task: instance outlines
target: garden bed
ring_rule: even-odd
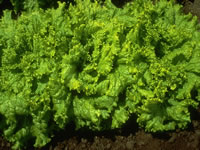
[[[142,150],[180,150],[198,150],[200,146],[200,108],[197,110],[191,110],[191,118],[192,122],[187,129],[183,130],[178,130],[171,132],[160,133],[154,134],[147,133],[142,129],[138,127],[135,120],[136,116],[132,116],[130,120],[125,124],[123,128],[111,131],[97,132],[92,132],[84,129],[76,131],[73,124],[68,126],[65,131],[57,132],[54,137],[50,143],[42,149],[30,147],[26,149],[32,150],[30,149],[39,150],[80,150],[102,150],[106,149],[110,150],[135,150],[133,149]],[[186,13],[192,12],[191,13],[197,16],[200,23],[200,0],[196,0],[192,1],[184,0],[186,1],[179,2],[184,6],[182,10]],[[6,141],[2,136],[0,139],[0,150],[10,150],[12,145]]]

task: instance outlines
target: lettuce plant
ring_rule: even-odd
[[[31,140],[35,142],[34,147],[42,147],[48,143],[56,130],[64,129],[68,123],[74,122],[77,129],[84,127],[94,130],[101,130],[119,128],[129,119],[132,114],[136,114],[138,124],[150,132],[161,132],[181,128],[185,128],[190,121],[190,115],[189,108],[197,108],[200,100],[200,46],[199,41],[200,37],[198,21],[190,15],[183,15],[180,10],[180,6],[175,4],[171,1],[161,0],[154,5],[151,0],[136,0],[120,8],[115,7],[109,0],[102,6],[96,2],[76,0],[77,4],[66,9],[66,3],[60,3],[57,9],[40,10],[29,12],[23,12],[17,20],[12,20],[10,11],[5,11],[0,23],[0,128],[8,140],[14,143],[13,149],[23,148],[24,144]]]

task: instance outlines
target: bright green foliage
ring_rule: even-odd
[[[126,122],[133,113],[138,115],[137,122],[148,131],[152,132],[172,130],[176,128],[185,128],[190,121],[189,107],[197,108],[200,98],[200,46],[199,42],[200,36],[197,20],[190,15],[185,16],[180,13],[180,6],[163,0],[153,5],[151,0],[136,0],[132,3],[127,4],[123,9],[116,8],[110,1],[106,1],[104,7],[95,2],[77,0],[77,5],[65,9],[65,3],[59,3],[59,9],[40,10],[29,13],[24,13],[16,20],[11,20],[11,12],[5,11],[0,24],[0,119],[0,127],[4,132],[5,137],[10,141],[15,143],[14,148],[22,147],[29,140],[35,139],[34,147],[41,147],[48,143],[54,131],[64,128],[69,122],[74,121],[77,128],[87,127],[93,130],[99,130],[119,128]]]

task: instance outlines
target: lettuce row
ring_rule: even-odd
[[[13,150],[24,146],[28,141],[35,140],[34,147],[41,147],[47,144],[51,139],[55,130],[64,129],[69,122],[75,122],[76,128],[86,127],[92,130],[101,130],[119,128],[123,126],[132,114],[136,114],[139,125],[147,131],[154,132],[172,130],[176,128],[185,128],[190,121],[189,107],[197,108],[200,98],[200,75],[200,48],[199,41],[200,35],[197,20],[190,15],[185,16],[181,14],[180,7],[172,2],[162,0],[154,5],[150,0],[137,0],[128,4],[122,9],[116,7],[108,0],[103,7],[96,2],[76,0],[77,4],[66,9],[66,3],[60,3],[57,9],[40,10],[29,12],[23,12],[17,20],[11,19],[11,11],[4,11],[4,15],[0,22],[0,117],[1,121],[0,128],[8,140],[14,143]]]

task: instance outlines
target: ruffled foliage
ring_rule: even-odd
[[[136,0],[132,3],[128,3],[123,9],[115,7],[110,1],[106,1],[104,7],[95,2],[77,0],[75,6],[70,5],[66,10],[66,3],[60,3],[57,9],[40,10],[29,12],[23,12],[17,20],[11,19],[11,11],[4,11],[4,15],[0,22],[0,128],[8,140],[14,143],[13,149],[22,148],[30,139],[35,141],[34,147],[41,147],[47,144],[51,139],[55,130],[64,129],[69,122],[74,122],[77,128],[87,127],[92,130],[101,130],[119,128],[134,114],[138,115],[137,122],[148,131],[153,132],[173,130],[177,128],[185,128],[190,121],[190,115],[189,108],[197,108],[200,98],[200,35],[197,20],[190,15],[185,16],[181,13],[179,5],[162,0],[154,5],[151,0]]]

